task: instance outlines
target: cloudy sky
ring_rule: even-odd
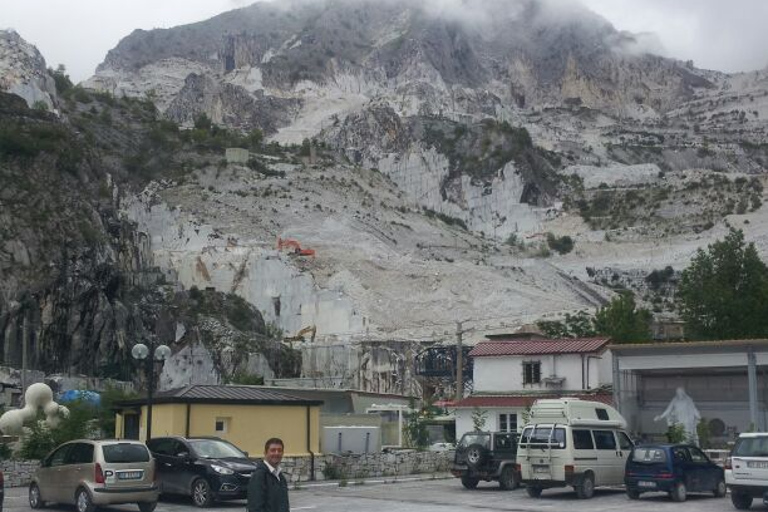
[[[134,29],[164,28],[203,20],[222,12],[249,4],[248,0],[0,0],[0,28],[13,28],[24,38],[38,47],[51,67],[63,62],[75,82],[90,76],[109,50]],[[562,3],[580,1],[609,20],[620,30],[656,33],[668,56],[685,60],[692,59],[697,66],[731,72],[759,69],[768,66],[768,32],[764,26],[768,16],[768,0],[551,0]]]

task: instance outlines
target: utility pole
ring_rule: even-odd
[[[462,321],[457,322],[456,337],[456,346],[457,350],[456,361],[457,365],[456,372],[456,394],[455,399],[458,403],[463,397],[463,355],[462,332]]]
[[[21,376],[22,398],[25,396],[27,385],[28,352],[29,332],[29,320],[26,306],[22,311],[23,316],[22,321],[22,367]]]

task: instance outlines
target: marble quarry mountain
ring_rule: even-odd
[[[462,0],[442,6],[403,0],[296,0],[256,3],[195,24],[130,33],[109,51],[91,79],[69,87],[17,33],[0,32],[2,188],[0,200],[0,364],[19,368],[25,345],[30,368],[129,379],[137,375],[129,348],[140,338],[163,339],[174,351],[160,378],[161,387],[263,378],[268,382],[357,388],[419,395],[423,384],[414,374],[416,357],[427,346],[454,343],[458,321],[467,342],[603,305],[619,290],[628,289],[661,320],[675,318],[674,281],[696,251],[738,227],[765,259],[768,248],[768,216],[763,206],[768,156],[768,70],[729,75],[653,54],[643,37],[620,31],[583,7],[544,0]],[[663,286],[648,277],[666,275]],[[568,236],[572,249],[557,244]]]

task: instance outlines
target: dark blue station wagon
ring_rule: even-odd
[[[684,502],[688,493],[713,493],[715,497],[724,497],[726,493],[724,470],[713,462],[698,448],[692,445],[674,444],[654,444],[635,447],[628,458],[625,473],[626,493],[630,499],[638,499],[643,492],[667,492],[674,501]]]

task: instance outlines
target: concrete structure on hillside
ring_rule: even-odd
[[[245,164],[248,162],[250,155],[248,149],[242,148],[232,147],[230,148],[226,148],[225,153],[225,158],[228,163],[234,163]]]
[[[611,383],[611,354],[607,347],[609,342],[607,338],[573,339],[508,339],[496,337],[490,340],[479,342],[469,354],[474,360],[474,389],[472,394],[452,406],[456,408],[456,432],[457,436],[474,429],[473,416],[484,416],[485,422],[484,430],[519,431],[524,423],[524,414],[536,399],[571,396],[610,403],[613,397],[607,390]]]
[[[695,403],[709,429],[713,442],[723,444],[733,439],[739,433],[751,430],[764,431],[768,425],[768,408],[766,404],[768,397],[768,339],[746,340],[612,345],[613,361],[614,400],[629,423],[629,428],[641,437],[661,440],[667,428],[666,422],[654,422],[655,417],[662,414],[678,388],[683,388]]]
[[[179,389],[158,393],[153,400],[152,427],[152,436],[216,436],[229,441],[253,455],[262,454],[265,441],[271,437],[281,437],[285,443],[286,455],[302,456],[320,452],[320,409],[323,401],[300,398],[268,389],[250,386],[236,386],[194,385]],[[116,438],[145,440],[147,408],[147,400],[143,398],[116,403]]]

